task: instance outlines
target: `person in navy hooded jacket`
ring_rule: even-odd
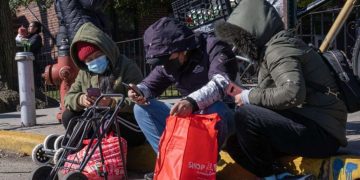
[[[139,125],[155,152],[158,152],[158,145],[160,137],[165,128],[166,118],[170,115],[185,117],[193,113],[200,113],[205,114],[218,113],[222,120],[217,124],[219,145],[220,147],[228,135],[233,132],[233,112],[224,102],[220,101],[218,97],[210,98],[206,98],[210,94],[220,94],[215,92],[219,92],[223,95],[230,81],[235,79],[238,69],[235,57],[230,46],[223,42],[218,40],[214,36],[204,33],[195,33],[177,20],[172,18],[164,17],[153,24],[144,32],[144,44],[146,56],[146,62],[154,67],[151,73],[140,83],[136,85],[130,84],[139,94],[132,90],[128,91],[128,97],[135,102],[134,111],[135,117]],[[156,100],[155,98],[161,95],[173,83],[183,98],[173,105]]]

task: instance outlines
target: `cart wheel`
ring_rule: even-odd
[[[44,141],[44,149],[54,150],[54,145],[56,140],[59,135],[53,134],[51,134],[47,136]]]
[[[50,162],[50,158],[46,156],[45,155],[44,147],[43,144],[40,144],[36,145],[34,149],[32,151],[32,158],[33,162],[37,164],[38,165],[45,165],[49,163]]]
[[[46,180],[51,178],[49,177],[52,170],[52,168],[53,167],[46,165],[39,167],[31,173],[30,179],[33,180]],[[58,180],[58,176],[56,175],[54,179],[57,180]]]
[[[64,135],[61,135],[57,137],[54,143],[54,149],[57,150],[61,148],[62,147],[61,144],[64,138]]]
[[[54,164],[57,164],[59,161],[61,157],[64,152],[64,150],[65,149],[61,148],[57,150],[56,151],[53,158],[54,162]]]
[[[65,178],[63,179],[68,180],[86,180],[88,179],[85,175],[78,171],[74,171],[69,173],[65,176]]]

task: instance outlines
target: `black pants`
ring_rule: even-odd
[[[34,54],[35,57],[37,57],[33,62],[33,66],[34,78],[34,84],[36,89],[41,88],[45,85],[44,84],[42,76],[43,71],[40,65],[38,57],[37,56],[39,56]]]
[[[120,128],[121,136],[122,137],[127,141],[128,146],[137,146],[143,144],[145,141],[145,137],[143,133],[141,132],[136,132],[120,124]],[[67,109],[63,112],[62,119],[62,124],[64,125],[65,129],[69,129],[69,132],[73,132],[73,130],[76,124],[74,123],[69,124],[71,119],[74,118],[78,117],[82,115],[84,111],[79,112],[71,111]],[[134,114],[126,113],[120,113],[120,116],[134,124],[138,124],[137,123],[133,115]],[[114,125],[111,127],[114,132],[116,132],[116,129]],[[89,138],[92,135],[88,135]]]
[[[231,156],[236,162],[249,171],[260,177],[265,177],[274,174],[274,160],[282,156],[289,155],[297,155],[306,157],[319,158],[327,157],[336,153],[339,147],[338,141],[315,123],[308,119],[286,112],[276,112],[260,107],[252,105],[246,105],[237,109],[235,115],[236,135],[229,137],[226,148]]]
[[[83,111],[78,112],[76,111],[72,111],[67,109],[66,108],[64,112],[63,112],[61,121],[65,129],[67,129],[70,121],[71,119],[82,115],[85,112]]]

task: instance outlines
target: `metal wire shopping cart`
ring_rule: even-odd
[[[38,168],[32,173],[32,179],[43,180],[54,180],[59,178],[59,174],[65,174],[64,179],[70,180],[71,179],[88,179],[84,172],[84,170],[94,154],[96,152],[100,154],[98,158],[99,159],[98,174],[99,178],[104,179],[108,179],[108,173],[114,169],[109,169],[105,167],[104,151],[102,143],[104,138],[115,128],[116,139],[119,151],[119,155],[121,158],[120,162],[115,162],[111,161],[111,163],[121,163],[122,171],[121,169],[122,178],[127,180],[126,161],[124,152],[126,152],[126,141],[121,138],[120,127],[119,123],[120,123],[132,129],[137,130],[136,126],[119,117],[118,115],[124,102],[124,95],[120,94],[103,94],[95,102],[93,106],[89,108],[79,117],[72,119],[69,123],[77,123],[73,129],[67,129],[63,140],[61,146],[62,147],[57,156],[54,157],[55,161],[54,166],[45,165]],[[98,106],[99,101],[104,97],[120,97],[120,99],[116,106],[114,111],[110,107]],[[82,154],[79,157],[79,152],[81,150]]]

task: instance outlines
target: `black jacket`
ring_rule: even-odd
[[[70,42],[71,42],[77,31],[84,23],[88,22],[92,23],[105,32],[109,34],[110,30],[104,13],[102,12],[106,5],[107,0],[91,0],[93,1],[87,0],[58,0],[56,1],[58,12],[62,13],[61,14],[61,19],[65,25]]]
[[[27,37],[28,38],[28,42],[31,44],[30,48],[30,52],[32,52],[33,53],[35,57],[40,53],[42,45],[42,39],[40,35],[36,33],[37,34],[33,34]]]

